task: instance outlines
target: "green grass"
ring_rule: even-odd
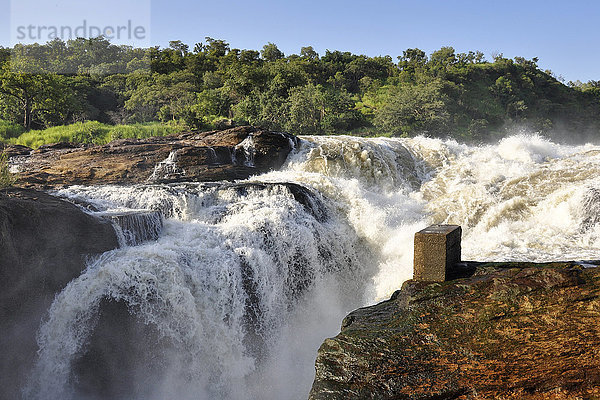
[[[17,137],[1,138],[0,139],[8,143],[24,145],[33,148],[37,148],[41,145],[60,142],[95,144],[101,145],[117,139],[128,138],[145,138],[157,136],[164,136],[179,133],[187,130],[186,126],[179,124],[149,123],[143,124],[121,125],[112,125],[104,124],[96,121],[82,122],[66,125],[53,127],[42,130],[32,130],[21,134]]]

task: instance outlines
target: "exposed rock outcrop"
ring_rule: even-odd
[[[193,133],[144,139],[120,139],[103,146],[81,146],[69,144],[56,144],[42,147],[29,153],[21,149],[12,149],[10,162],[13,170],[17,171],[18,185],[42,188],[78,184],[88,185],[99,184],[126,184],[152,182],[237,180],[280,167],[299,139],[287,133],[276,133],[247,126],[220,131]]]
[[[584,399],[598,398],[600,392],[600,270],[572,263],[534,264],[514,263],[510,264],[470,264],[475,273],[470,277],[449,282],[429,284],[409,281],[386,302],[354,311],[344,319],[340,335],[325,341],[319,350],[316,365],[316,376],[309,399]]]
[[[66,286],[68,282],[82,273],[87,258],[118,247],[117,235],[110,221],[93,217],[80,210],[77,206],[44,193],[33,190],[12,188],[0,190],[0,355],[0,398],[20,398],[20,388],[33,362],[37,349],[35,336],[41,320],[56,294]]]

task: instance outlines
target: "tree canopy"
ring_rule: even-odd
[[[434,136],[453,136],[465,139],[482,140],[502,135],[507,128],[519,126],[550,134],[566,129],[581,135],[597,135],[600,128],[600,84],[596,81],[563,83],[549,71],[540,71],[536,57],[530,60],[520,57],[508,59],[499,54],[488,62],[480,51],[458,53],[451,47],[444,47],[429,54],[415,48],[405,50],[394,59],[390,56],[371,57],[333,50],[320,55],[310,46],[302,47],[298,54],[285,55],[274,43],[266,43],[261,50],[237,50],[224,40],[207,37],[192,47],[180,41],[171,41],[167,48],[154,47],[143,49],[114,45],[102,38],[63,41],[56,39],[45,44],[19,45],[12,48],[0,48],[0,120],[20,124],[26,129],[89,121],[115,124],[177,121],[193,129],[208,128],[225,119],[301,134],[386,134],[406,136],[424,133]]]

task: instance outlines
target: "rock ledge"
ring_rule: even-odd
[[[73,185],[156,183],[183,181],[212,181],[245,179],[250,176],[281,167],[290,151],[298,144],[299,139],[291,134],[272,132],[248,126],[244,126],[221,131],[193,132],[177,135],[144,139],[120,139],[103,146],[89,146],[60,143],[44,146],[34,150],[14,146],[4,149],[10,157],[11,170],[16,172],[20,186],[44,189],[60,186]]]
[[[316,362],[316,375],[309,399],[597,399],[600,393],[600,268],[589,268],[589,264],[569,262],[542,264],[520,263],[467,263],[467,277],[448,282],[431,284],[409,281],[387,301],[352,312],[343,322],[340,334],[324,342],[319,350]]]

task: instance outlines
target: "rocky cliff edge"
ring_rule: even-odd
[[[387,301],[352,312],[343,322],[340,334],[322,343],[316,362],[316,376],[309,399],[420,399],[600,399],[600,270],[597,261],[585,263],[561,263],[539,264],[517,263],[470,263],[468,277],[447,282],[431,284],[409,281]]]

